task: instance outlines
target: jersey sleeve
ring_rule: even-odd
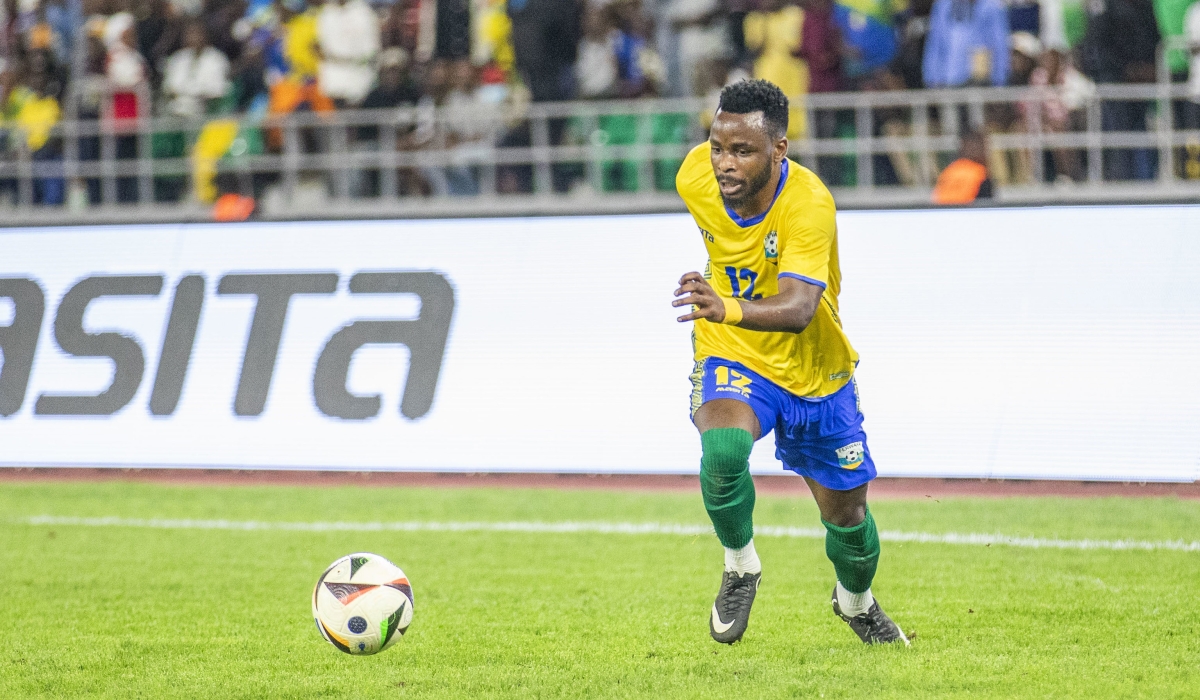
[[[828,286],[831,265],[830,258],[836,237],[836,224],[835,207],[831,196],[823,192],[804,205],[793,209],[783,230],[779,230],[779,253],[778,276],[794,278],[824,288]]]

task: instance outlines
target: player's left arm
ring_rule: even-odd
[[[681,278],[673,306],[695,305],[696,309],[677,319],[681,322],[703,319],[716,323],[727,323],[727,313],[736,313],[727,304],[739,305],[742,316],[734,325],[751,330],[801,333],[808,325],[816,313],[824,289],[814,284],[790,277],[780,277],[778,294],[753,301],[721,298],[699,272],[689,272]]]

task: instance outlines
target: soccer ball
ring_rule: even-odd
[[[331,564],[319,578],[313,593],[312,608],[317,627],[324,638],[341,651],[356,655],[375,654],[391,646],[410,626],[413,614],[413,596],[410,584],[403,571],[385,558],[373,553],[356,553],[341,558]]]

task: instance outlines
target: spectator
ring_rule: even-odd
[[[581,24],[581,3],[570,0],[508,0],[507,11],[512,23],[512,39],[516,69],[534,102],[570,100],[575,97],[574,66],[577,58]],[[533,188],[533,173],[530,165],[505,166],[497,171],[498,187],[502,192],[531,192]],[[577,175],[578,168],[570,164],[557,163],[552,166],[552,186],[555,191],[566,192]],[[501,147],[529,147],[533,142],[528,122],[515,127],[502,138]],[[563,117],[548,120],[550,145],[559,145],[563,143],[567,122]]]
[[[894,64],[894,70],[902,80],[905,88],[918,89],[924,87],[923,66],[926,40],[929,29],[932,0],[912,0],[908,8],[896,16],[896,30],[899,43],[897,55]]]
[[[1033,155],[1027,148],[1001,149],[993,147],[990,153],[989,167],[992,178],[999,185],[1028,184],[1033,181]],[[1027,86],[1030,82],[1030,76],[1037,65],[1042,52],[1041,42],[1029,32],[1018,31],[1010,34],[1010,68],[1008,84],[1012,86]],[[1034,125],[1012,103],[1002,102],[984,105],[985,117],[989,133],[1014,135],[1032,132]]]
[[[44,70],[49,61],[42,60],[40,66],[32,66],[22,90],[17,91],[16,109],[12,119],[24,135],[26,147],[37,169],[41,171],[33,181],[33,195],[35,204],[58,205],[63,203],[64,193],[64,182],[60,166],[54,166],[62,159],[61,138],[51,138],[51,131],[60,119],[61,113],[55,94],[51,76]]]
[[[764,0],[760,4],[761,10],[748,13],[744,21],[743,31],[746,50],[755,56],[753,74],[755,78],[768,80],[776,84],[790,100],[788,138],[798,139],[806,130],[803,97],[808,90],[809,76],[807,65],[804,60],[796,56],[801,46],[804,13],[801,9],[787,0]]]
[[[84,74],[72,76],[75,105],[80,120],[94,122],[99,120],[106,109],[109,88],[106,74],[107,50],[103,41],[104,19],[94,18],[88,21],[87,30],[82,49],[85,53],[82,59]],[[101,155],[100,138],[94,131],[95,123],[87,125],[93,133],[79,137],[77,144],[80,160],[87,162],[98,161]],[[90,177],[77,184],[82,184],[86,190],[87,201],[91,204],[99,204],[103,199],[103,191],[100,178]]]
[[[613,47],[616,30],[605,6],[590,5],[583,19],[583,35],[578,47],[575,74],[578,97],[585,99],[598,99],[615,97],[618,90],[618,62]]]
[[[416,54],[421,31],[420,22],[420,0],[397,0],[389,5],[388,11],[381,23],[381,45],[383,49],[398,48],[405,52],[405,61],[412,61]]]
[[[1095,86],[1074,68],[1068,56],[1056,50],[1051,49],[1043,52],[1038,65],[1031,73],[1029,84],[1042,92],[1038,100],[1024,102],[1020,104],[1027,130],[1032,130],[1034,119],[1040,120],[1039,128],[1046,133],[1061,133],[1076,130],[1083,125],[1084,118],[1083,109],[1095,92]],[[1081,151],[1069,149],[1054,149],[1051,154],[1057,181],[1081,181],[1084,177]]]
[[[212,102],[225,96],[228,89],[230,64],[225,55],[210,45],[205,27],[201,22],[191,22],[184,33],[185,46],[170,57],[165,65],[163,91],[169,100],[168,111],[173,115],[185,117],[198,117],[210,112],[209,106]]]
[[[104,27],[104,39],[107,50],[106,75],[112,91],[111,117],[119,121],[136,119],[145,112],[147,106],[141,103],[148,90],[147,69],[144,59],[136,49],[135,20],[131,14],[122,11],[109,18]]]
[[[1015,33],[1020,32],[1028,33],[1036,38],[1040,30],[1040,0],[1008,0],[1008,13],[1010,30]]]
[[[433,57],[454,61],[469,57],[471,52],[472,28],[470,0],[436,0],[432,12],[434,16]],[[382,4],[391,0],[377,0]]]
[[[491,147],[488,141],[489,131],[485,122],[485,110],[489,107],[480,100],[476,70],[469,60],[459,59],[450,64],[449,89],[442,102],[446,146],[452,149],[451,164],[445,171],[448,191],[450,195],[476,195],[479,191],[476,166],[486,161]]]
[[[958,159],[946,167],[938,177],[932,196],[933,203],[941,205],[954,205],[969,204],[981,199],[991,199],[994,195],[992,182],[989,176],[987,165],[988,149],[986,139],[982,133],[970,132],[962,137]]]
[[[845,88],[844,73],[844,60],[848,55],[842,32],[835,17],[835,6],[832,0],[805,0],[800,44],[792,53],[806,62],[809,75],[809,92],[818,93],[836,92]],[[854,113],[850,110],[837,110],[819,109],[814,112],[817,139],[828,139],[836,137],[841,133],[854,134]],[[847,173],[854,170],[853,155],[848,165],[844,155],[819,155],[817,159],[817,172],[828,185],[845,185]]]
[[[132,4],[133,14],[137,18],[135,47],[146,60],[150,85],[156,88],[161,87],[162,77],[160,70],[165,64],[168,57],[183,46],[186,22],[174,14],[170,5],[164,0],[134,0]]]
[[[580,3],[569,0],[509,0],[507,6],[512,23],[512,37],[516,66],[534,102],[569,100],[574,96],[573,69],[577,56],[581,19]]]
[[[1189,8],[1185,16],[1184,25],[1184,36],[1187,42],[1190,55],[1188,75],[1188,87],[1189,101],[1186,109],[1187,115],[1184,128],[1193,129],[1200,128],[1200,3],[1193,3]]]
[[[138,138],[131,122],[145,116],[148,108],[144,102],[149,96],[146,62],[136,49],[135,21],[132,15],[125,11],[111,16],[104,25],[104,37],[107,50],[106,75],[112,95],[109,127],[119,132],[115,140],[117,160],[138,159]],[[117,177],[116,182],[116,198],[119,203],[136,203],[139,199],[138,181],[136,177]]]
[[[287,114],[305,107],[316,112],[328,112],[335,108],[331,99],[321,91],[317,78],[320,65],[317,29],[317,8],[306,7],[304,0],[282,0],[279,6],[280,18],[279,37],[275,45],[267,50],[269,103],[268,110],[269,114]],[[282,147],[282,135],[278,129],[268,131],[268,143],[275,149]]]
[[[222,223],[233,223],[246,221],[254,214],[256,207],[256,201],[251,197],[242,194],[242,188],[239,178],[231,173],[222,173],[216,177],[216,187],[219,194],[214,203],[212,213],[213,220]]]
[[[315,82],[319,70],[320,62],[317,19],[321,0],[313,0],[313,7],[306,6],[305,0],[282,0],[280,7],[281,34],[280,43],[281,62],[280,71],[281,77],[288,77],[301,84]]]
[[[472,52],[472,59],[475,64],[484,67],[481,73],[481,81],[485,91],[496,95],[503,99],[507,93],[505,86],[511,81],[515,67],[515,57],[512,41],[512,24],[505,10],[505,0],[484,0],[483,6],[477,15],[478,29],[475,34]]]
[[[244,36],[234,31],[234,27],[247,13],[247,0],[205,0],[202,18],[208,31],[208,35],[213,46],[225,54],[230,61],[236,61],[242,52]],[[158,0],[143,0],[151,3]]]
[[[403,50],[397,47],[392,47],[381,52],[379,58],[379,82],[366,97],[361,105],[362,109],[381,109],[415,105],[422,95],[407,71],[407,56]]]
[[[877,153],[873,158],[876,185],[901,185],[912,186],[924,178],[920,175],[921,160],[915,152],[896,148],[889,151],[886,156]],[[873,110],[873,132],[876,136],[897,137],[907,137],[912,135],[911,117],[913,112],[912,108],[897,106]],[[883,70],[877,72],[861,83],[862,89],[868,91],[896,91],[905,89],[905,82],[899,73],[891,70]]]
[[[47,18],[47,7],[43,4],[39,4],[35,10],[31,25],[24,31],[25,47],[27,52],[41,51],[52,52],[58,61],[69,61],[69,55],[66,50],[66,44],[60,32]]]
[[[1038,64],[1043,51],[1043,46],[1039,39],[1029,32],[1017,31],[1010,34],[1010,72],[1007,84],[1013,86],[1022,86],[1029,85],[1031,75]]]
[[[317,18],[317,32],[321,56],[318,82],[324,94],[337,102],[352,105],[360,104],[371,89],[376,77],[374,61],[381,47],[380,23],[378,17],[365,0],[330,0],[322,8]]]
[[[806,62],[809,73],[809,82],[808,91],[812,93],[838,92],[844,88],[842,68],[843,50],[842,35],[834,17],[834,4],[832,0],[805,0],[800,46],[793,53]]]
[[[745,19],[752,12],[759,9],[759,0],[723,0],[728,12],[728,24],[730,32],[731,47],[733,51],[732,64],[741,65],[751,57],[746,45],[745,36]]]
[[[617,64],[618,82],[618,96],[626,99],[656,95],[664,77],[662,62],[650,44],[651,28],[649,19],[643,12],[640,0],[612,0],[608,7],[612,10],[615,30],[612,34],[612,44]]]
[[[1009,64],[1009,30],[1007,8],[1001,0],[936,0],[933,4],[929,31],[926,41],[923,64],[923,77],[926,86],[935,88],[958,87],[970,84],[988,84],[1001,87],[1007,83]]]
[[[1183,24],[1183,36],[1186,41],[1189,55],[1188,66],[1187,99],[1178,105],[1178,127],[1190,130],[1200,129],[1200,3],[1192,3],[1185,14]],[[1200,180],[1200,142],[1190,138],[1188,143],[1182,147],[1178,157],[1181,167],[1182,177],[1189,180]]]
[[[729,29],[721,0],[669,0],[665,9],[665,17],[677,34],[680,77],[684,94],[694,96],[704,94],[700,89],[704,78],[699,73],[700,67],[707,62],[728,59],[731,53]]]
[[[1089,17],[1087,30],[1081,46],[1084,72],[1097,83],[1151,83],[1156,79],[1155,63],[1158,45],[1161,39],[1151,0],[1096,0],[1088,4]],[[1110,180],[1149,180],[1155,177],[1157,153],[1149,148],[1131,149],[1104,149],[1104,177]],[[1101,104],[1101,126],[1103,131],[1122,132],[1145,132],[1150,103],[1142,101],[1106,101]]]
[[[253,214],[257,204],[252,197],[248,197],[241,194],[241,182],[236,174],[230,173],[222,173],[216,177],[216,184],[218,195],[212,207],[212,220],[221,223],[232,223],[248,220]]]
[[[883,8],[878,8],[874,14],[867,14],[841,3],[832,6],[834,19],[841,33],[844,50],[843,72],[850,83],[854,85],[889,65],[897,55],[897,41],[891,15]]]

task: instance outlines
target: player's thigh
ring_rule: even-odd
[[[739,363],[721,358],[711,357],[698,362],[692,375],[693,389],[691,400],[691,417],[700,433],[716,428],[740,428],[748,430],[756,441],[774,428],[777,422],[783,394],[781,389]]]
[[[705,403],[697,410],[693,417],[693,423],[701,434],[709,430],[717,428],[740,428],[750,432],[756,442],[761,436],[760,421],[752,408],[746,403],[732,399],[717,399]]]

